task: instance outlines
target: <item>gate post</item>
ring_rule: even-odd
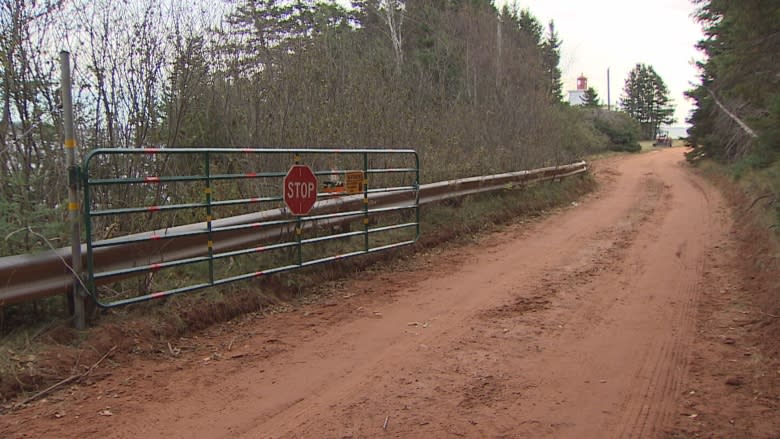
[[[71,235],[71,263],[74,276],[72,290],[74,309],[74,325],[76,329],[84,329],[86,325],[86,299],[82,291],[80,279],[82,270],[80,216],[78,188],[79,174],[75,159],[76,139],[75,141],[71,86],[70,53],[66,51],[60,51],[61,82],[61,93],[64,121],[64,140],[63,145],[66,152],[69,190],[68,209],[72,228]]]

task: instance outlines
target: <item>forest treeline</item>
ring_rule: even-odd
[[[780,3],[775,0],[694,0],[698,7],[697,19],[703,26],[705,37],[698,45],[707,57],[700,64],[702,85],[687,93],[696,101],[696,108],[689,120],[693,127],[689,131],[694,150],[690,158],[708,157],[725,162],[743,161],[755,168],[765,168],[777,162],[780,151]],[[780,177],[775,178],[780,184]]]
[[[332,2],[261,0],[244,0],[224,2],[77,0],[7,0],[0,7],[0,96],[3,105],[0,123],[0,254],[16,254],[46,247],[38,234],[57,244],[65,232],[66,177],[59,89],[58,52],[63,49],[72,52],[77,137],[80,154],[95,148],[176,147],[348,147],[415,148],[420,152],[424,181],[522,169],[571,161],[607,146],[611,119],[619,125],[631,124],[616,113],[603,118],[561,104],[560,42],[553,22],[543,26],[528,10],[507,6],[499,10],[486,0],[357,0],[348,8]],[[128,165],[124,175],[140,172]]]

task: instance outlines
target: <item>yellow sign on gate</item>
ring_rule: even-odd
[[[349,194],[354,194],[363,192],[364,175],[363,171],[348,171],[345,175],[345,192]]]

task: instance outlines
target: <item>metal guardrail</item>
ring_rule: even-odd
[[[62,248],[57,250],[31,255],[27,254],[0,258],[0,306],[66,293],[72,288],[73,277],[69,267],[71,263],[71,248]],[[564,178],[587,172],[588,166],[584,161],[567,165],[493,175],[451,180],[422,185],[419,189],[419,205],[428,204],[475,194],[507,189],[514,186]],[[160,252],[160,240],[155,240],[116,246],[100,246],[94,249],[94,265],[102,271],[125,269],[145,263],[127,255],[144,253],[143,245]],[[282,226],[270,227],[261,233],[256,230],[238,230],[227,232],[220,240],[219,247],[215,242],[215,249],[224,250],[246,246],[279,234]],[[288,214],[282,209],[275,209],[212,221],[212,226],[228,228],[236,226],[287,218]],[[311,215],[338,210],[352,210],[363,205],[363,195],[356,195],[318,201],[312,210]],[[166,241],[164,253],[171,258],[185,258],[201,252],[202,243],[183,238]],[[372,199],[372,207],[378,216],[381,210],[404,202],[404,192],[382,194]],[[205,222],[137,234],[138,238],[168,233],[178,233],[203,229]],[[333,225],[358,219],[349,216],[329,219]],[[82,254],[86,255],[86,245],[82,245]],[[96,240],[96,244],[106,242]]]

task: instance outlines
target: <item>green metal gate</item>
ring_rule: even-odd
[[[99,149],[88,153],[81,168],[86,236],[87,286],[90,295],[99,307],[109,308],[269,275],[413,244],[419,236],[419,160],[415,150],[335,149],[305,149],[148,148],[144,149]],[[284,203],[282,182],[292,164],[307,164],[318,178],[317,202],[307,216],[293,216]]]

